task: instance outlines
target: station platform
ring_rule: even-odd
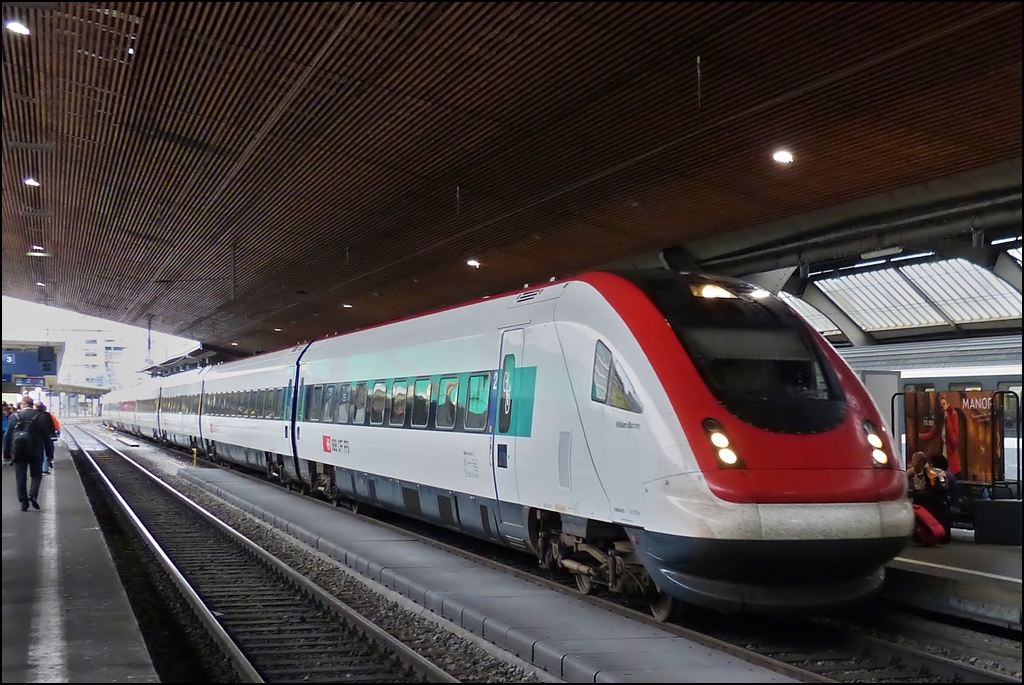
[[[43,478],[38,499],[41,509],[22,512],[16,494],[15,467],[2,466],[2,589],[3,682],[159,682],[137,622],[70,454],[63,440],[58,442],[52,474]]]
[[[566,594],[547,589],[436,548],[407,535],[380,527],[273,485],[257,482],[226,470],[182,465],[173,472],[291,535],[375,581],[567,682],[686,682],[715,683],[756,682],[795,682],[790,678],[712,648],[649,625],[634,622]]]
[[[886,593],[891,598],[920,608],[988,623],[1017,630],[1021,630],[1022,594],[1022,548],[1018,546],[976,544],[970,531],[954,530],[954,538],[949,544],[932,547],[912,545],[890,563],[887,570]]]

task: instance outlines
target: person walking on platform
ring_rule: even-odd
[[[2,436],[0,438],[0,445],[2,445],[2,437],[5,436],[7,431],[9,418],[12,412],[11,408],[5,400],[2,405]],[[4,458],[4,465],[7,465],[7,460]]]
[[[16,472],[17,495],[23,511],[27,511],[30,504],[36,509],[40,508],[38,501],[38,495],[42,477],[42,466],[44,450],[44,440],[49,440],[49,435],[45,432],[38,419],[39,415],[33,407],[34,403],[31,397],[25,395],[21,402],[22,410],[9,416],[9,426],[3,442],[3,457],[13,459]],[[27,478],[31,471],[31,485],[27,487]]]
[[[42,475],[49,475],[54,456],[55,447],[54,442],[56,439],[58,427],[58,423],[56,419],[51,413],[47,411],[46,405],[40,401],[35,402],[35,408],[38,414],[37,419],[41,428],[47,433],[47,437],[44,441],[43,445],[44,449],[44,456],[42,470]]]

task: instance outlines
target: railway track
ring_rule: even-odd
[[[459,681],[333,597],[180,494],[136,462],[114,450],[84,429],[68,426],[65,433],[96,470],[108,490],[137,529],[244,682],[320,682],[455,683]]]
[[[384,527],[410,535],[428,544],[549,588],[570,594],[627,618],[645,623],[760,665],[803,682],[956,683],[1020,683],[1019,679],[910,647],[868,636],[824,619],[761,620],[722,615],[697,609],[688,610],[672,623],[660,623],[651,617],[645,605],[614,594],[580,594],[573,578],[565,574],[540,569],[530,557],[452,531],[381,510],[360,507],[357,513],[341,509],[344,514],[360,517]],[[260,482],[271,482],[264,477],[233,469],[236,473]],[[335,511],[340,510],[324,500],[313,497],[319,504]],[[206,462],[224,468],[221,464]]]

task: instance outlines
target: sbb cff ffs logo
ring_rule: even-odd
[[[349,442],[346,440],[331,438],[330,436],[324,435],[322,438],[323,451],[327,453],[349,453]]]

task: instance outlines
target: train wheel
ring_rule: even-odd
[[[673,618],[678,608],[678,604],[675,599],[666,593],[658,591],[657,593],[649,602],[650,609],[653,616],[658,622],[666,622]]]
[[[577,589],[581,594],[588,595],[592,594],[594,590],[593,582],[589,576],[582,574],[575,574],[575,577]]]

